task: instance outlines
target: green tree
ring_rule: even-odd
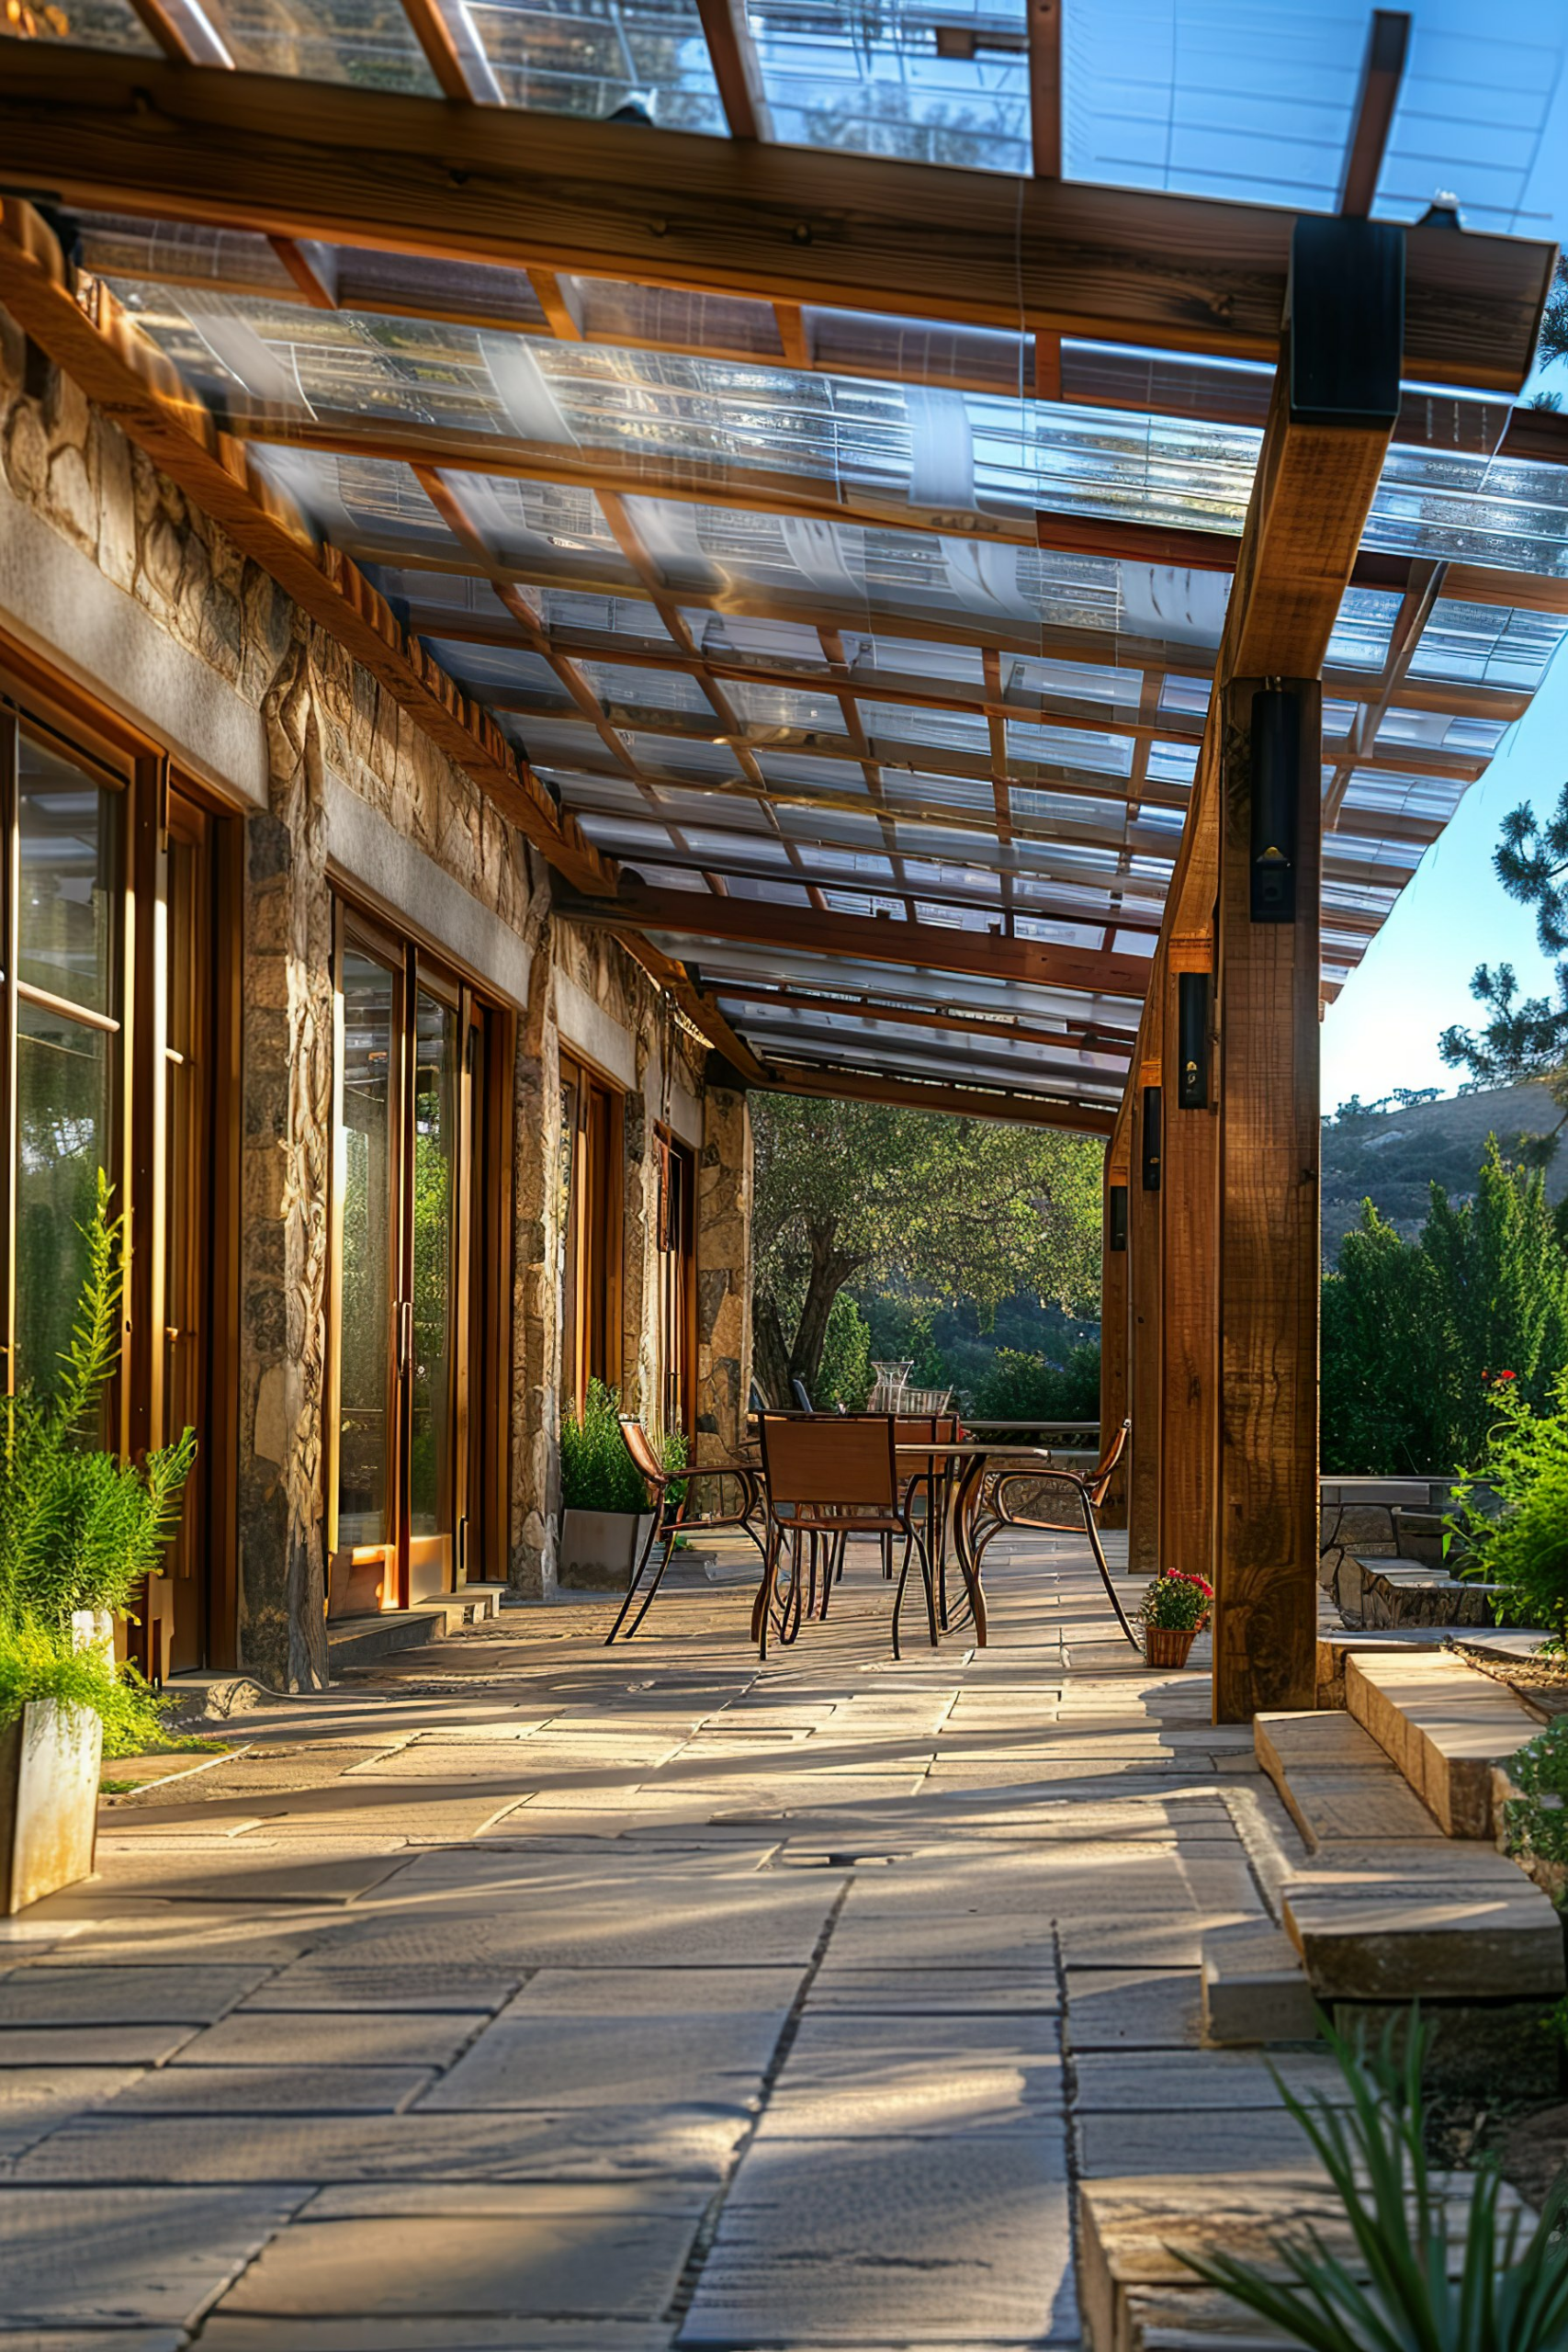
[[[759,1094],[753,1101],[755,1136],[756,1358],[759,1382],[774,1399],[785,1397],[792,1374],[815,1391],[834,1301],[848,1283],[896,1279],[926,1302],[968,1297],[986,1314],[1022,1284],[1069,1307],[1094,1301],[1099,1274],[1101,1146],[1043,1129],[875,1105]]]
[[[1568,786],[1564,785],[1551,815],[1541,819],[1527,803],[1517,806],[1505,818],[1493,867],[1509,896],[1534,910],[1541,954],[1554,960],[1555,995],[1521,996],[1517,973],[1510,964],[1479,967],[1471,980],[1472,994],[1488,1016],[1475,1031],[1451,1025],[1439,1038],[1439,1050],[1450,1066],[1467,1070],[1472,1086],[1487,1087],[1541,1078],[1568,1120]],[[1549,1136],[1516,1141],[1517,1156],[1540,1164],[1554,1153],[1562,1121]]]
[[[834,1300],[829,1318],[813,1399],[819,1409],[829,1409],[840,1405],[854,1412],[863,1408],[873,1384],[870,1327],[848,1291],[840,1291]]]
[[[1323,1460],[1330,1472],[1393,1475],[1442,1469],[1475,1461],[1495,1414],[1490,1381],[1506,1371],[1529,1406],[1544,1406],[1568,1357],[1568,1267],[1539,1171],[1507,1165],[1492,1137],[1472,1201],[1455,1204],[1435,1184],[1429,1214],[1417,1241],[1407,1243],[1366,1203],[1360,1226],[1348,1235],[1323,1294]]]

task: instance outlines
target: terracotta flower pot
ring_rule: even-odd
[[[1199,1629],[1184,1630],[1145,1625],[1144,1630],[1145,1660],[1151,1667],[1170,1668],[1185,1668]]]

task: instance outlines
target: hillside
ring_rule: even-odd
[[[1428,1210],[1430,1183],[1437,1181],[1456,1199],[1472,1195],[1488,1133],[1495,1133],[1506,1155],[1519,1135],[1542,1134],[1555,1126],[1561,1114],[1542,1086],[1523,1084],[1325,1121],[1323,1132],[1323,1245],[1325,1262],[1332,1262],[1343,1238],[1359,1218],[1362,1198],[1371,1197],[1382,1216],[1409,1238],[1417,1232]],[[1568,1142],[1566,1138],[1547,1171],[1547,1192],[1553,1204],[1568,1193]]]

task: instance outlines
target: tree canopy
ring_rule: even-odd
[[[1102,1151],[1099,1142],[1047,1130],[877,1105],[757,1094],[752,1100],[756,1150],[754,1224],[757,1369],[762,1387],[782,1400],[792,1374],[813,1385],[820,1363],[834,1299],[850,1282],[895,1277],[934,1301],[968,1296],[985,1312],[1026,1284],[1069,1308],[1093,1303],[1098,1294]]]
[[[1526,803],[1505,817],[1493,866],[1508,895],[1535,910],[1538,937],[1543,955],[1555,960],[1555,996],[1521,997],[1517,973],[1510,964],[1479,967],[1472,979],[1472,994],[1489,1016],[1475,1031],[1451,1025],[1439,1038],[1439,1050],[1450,1066],[1467,1070],[1472,1087],[1491,1087],[1541,1078],[1568,1119],[1568,785],[1563,786],[1552,814],[1543,820]],[[1519,1158],[1539,1161],[1551,1156],[1558,1141],[1556,1130],[1549,1136],[1514,1143]]]

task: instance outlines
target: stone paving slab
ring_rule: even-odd
[[[201,2352],[668,2352],[674,2324],[649,2325],[636,2322],[395,2315],[327,2320],[230,2315],[221,2310],[202,2328]],[[71,2352],[140,2352],[118,2336],[72,2346]],[[175,2337],[166,2338],[167,2352],[175,2352]],[[162,2342],[146,2352],[165,2352]]]
[[[756,2143],[740,2166],[678,2342],[682,2346],[750,2344],[842,2345],[884,2339],[896,2311],[900,2340],[972,2345],[1015,2337],[1041,2344],[1077,2341],[1077,2321],[1072,2296],[1069,2200],[1061,2147],[1042,2134],[966,2142],[961,2165],[941,2143],[905,2140]]]
[[[1154,1970],[1105,1968],[1089,1971],[1067,1967],[1067,2041],[1074,2051],[1196,2049],[1201,2036],[1201,1982],[1198,1968]]]
[[[95,1965],[87,1961],[63,1968],[51,1960],[14,1970],[0,1980],[0,2026],[113,2026],[118,2024],[203,2025],[211,2023],[265,1980],[265,1969],[196,1965],[175,1971],[149,1965]]]
[[[141,2324],[183,2327],[191,2324],[256,2255],[309,2194],[307,2188],[121,2188],[55,2189],[11,2185],[0,2201],[0,2269],[8,2323],[75,2323],[113,2329]]]
[[[89,2066],[122,2067],[160,2064],[173,2058],[200,2030],[191,2025],[172,2026],[119,2024],[98,2026],[0,2027],[0,2069],[39,2067],[72,2068]]]
[[[449,2065],[489,2018],[489,2011],[341,2014],[279,2011],[242,2007],[184,2044],[174,2063],[180,2067],[337,2067],[439,2069]]]
[[[967,2016],[999,2014],[1055,2014],[1060,2006],[1055,1970],[1047,1962],[1034,1968],[900,1969],[892,1959],[886,1967],[821,1969],[807,1996],[805,2015],[842,2014],[932,2016],[948,2019],[960,2005]]]
[[[691,2179],[717,2184],[751,2122],[748,2115],[689,2108],[637,2109],[615,2105],[575,2112],[432,2113],[418,2109],[400,2115],[256,2115],[239,2131],[220,2116],[116,2116],[105,2109],[54,2132],[12,2163],[8,2178],[29,2183],[112,2184],[148,2179],[185,2185],[391,2180],[428,2182]]]
[[[0,2079],[0,2156],[17,2157],[49,2133],[135,2086],[141,2075],[135,2067],[77,2066],[67,2068],[50,2066],[10,2068]]]
[[[434,2068],[332,2064],[267,2065],[254,2063],[243,2065],[202,2064],[151,2070],[133,2081],[113,2102],[116,2113],[197,2116],[209,2113],[247,2117],[276,2113],[327,2116],[357,2113],[398,2113],[410,2105],[435,2079]]]
[[[773,2091],[757,2139],[841,2140],[846,2138],[961,2137],[967,2152],[976,2146],[976,2135],[1009,2130],[1037,2134],[1042,2119],[1059,2115],[1066,2098],[1056,2025],[1052,2018],[905,2018],[814,2016],[805,2015]]]
[[[578,2188],[471,2192],[430,2188],[416,2192],[335,2190],[311,2202],[285,2237],[273,2243],[222,2300],[224,2312],[294,2318],[362,2317],[367,2280],[374,2280],[377,2315],[636,2319],[665,2306],[675,2290],[702,2216],[702,2198]]]
[[[525,2014],[512,2007],[446,2075],[423,2101],[423,2110],[599,2108],[623,2098],[637,2105],[705,2105],[742,2110],[753,2103],[788,2015],[787,2004],[772,2011],[733,2011],[705,2016],[647,2011],[629,2018],[608,2014]]]

